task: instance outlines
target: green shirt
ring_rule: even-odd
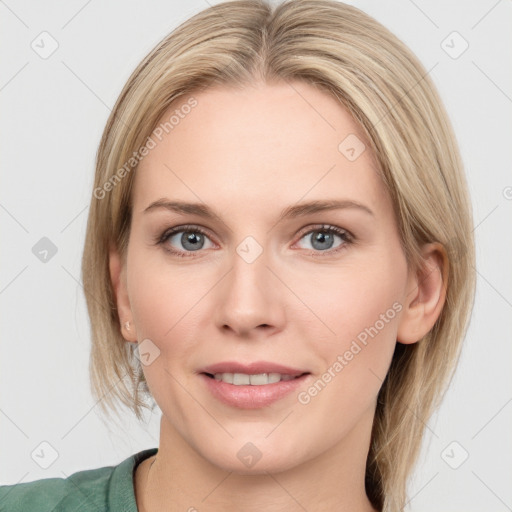
[[[158,448],[152,448],[137,453],[124,460],[119,465],[81,471],[75,473],[66,478],[52,478],[42,479],[31,482],[0,486],[0,511],[7,512],[137,512],[134,488],[134,471],[139,463],[158,452]]]

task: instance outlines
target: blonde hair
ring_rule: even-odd
[[[131,222],[131,191],[135,169],[148,139],[170,105],[178,101],[189,102],[192,94],[216,85],[244,87],[260,79],[267,83],[298,79],[321,88],[347,108],[363,130],[377,159],[396,211],[403,249],[411,268],[421,268],[421,245],[439,241],[447,250],[449,263],[445,305],[432,330],[418,343],[407,345],[398,343],[386,378],[379,393],[366,469],[366,490],[375,508],[395,512],[405,507],[407,478],[417,459],[426,422],[439,403],[453,374],[472,310],[475,284],[474,249],[471,207],[457,143],[439,97],[423,66],[405,45],[378,22],[356,8],[331,0],[287,0],[274,7],[259,0],[240,0],[216,4],[187,20],[157,45],[136,68],[123,89],[108,120],[98,150],[93,196],[91,200],[82,265],[82,275],[92,331],[90,370],[92,389],[103,411],[117,410],[116,402],[130,407],[140,419],[143,407],[147,407],[142,394],[148,393],[139,362],[130,352],[122,335],[109,270],[109,248],[113,243],[125,258]]]

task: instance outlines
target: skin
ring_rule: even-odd
[[[446,300],[443,279],[447,261],[442,247],[434,243],[423,246],[425,267],[417,271],[409,269],[401,246],[392,202],[383,184],[369,147],[353,162],[337,149],[348,134],[356,134],[361,141],[365,139],[349,113],[330,95],[306,83],[256,84],[242,90],[217,87],[194,95],[199,104],[144,158],[136,173],[133,195],[133,212],[126,266],[112,245],[110,267],[123,334],[127,341],[151,340],[161,353],[143,370],[153,396],[162,411],[159,452],[139,465],[135,474],[136,503],[140,511],[172,510],[245,511],[374,511],[365,493],[364,474],[377,395],[388,369],[396,342],[415,343],[432,328]],[[209,393],[197,372],[204,365],[231,360],[246,362],[266,359],[312,372],[301,390],[307,390],[351,345],[356,336],[374,323],[396,303],[402,308],[307,405],[299,402],[295,392],[267,407],[246,411],[221,403]],[[354,208],[337,209],[279,221],[280,211],[299,202],[344,198],[367,206],[373,214]],[[160,209],[143,213],[151,203],[161,198],[207,204],[218,216],[207,218]],[[180,242],[182,231],[159,246],[154,240],[170,228],[187,224],[202,227],[208,234],[195,252]],[[315,245],[313,235],[323,224],[347,230],[354,238],[351,244],[334,234],[333,244]],[[248,235],[255,239],[264,252],[250,264],[235,250]],[[249,469],[237,458],[237,452],[249,441],[261,452],[261,459]],[[166,246],[191,256],[179,258],[166,251]],[[130,331],[122,325],[130,320]]]

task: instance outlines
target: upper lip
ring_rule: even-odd
[[[199,370],[200,373],[218,374],[223,373],[240,373],[253,375],[267,373],[278,373],[282,375],[300,376],[305,373],[310,373],[305,370],[285,366],[280,364],[264,361],[258,361],[244,364],[242,363],[231,361],[221,362],[207,366]]]

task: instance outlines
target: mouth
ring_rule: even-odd
[[[289,405],[283,399],[307,385],[312,378],[312,373],[267,364],[266,369],[270,366],[273,371],[262,371],[260,364],[258,369],[254,369],[254,364],[250,370],[241,371],[240,365],[227,365],[223,364],[203,370],[198,374],[210,395],[224,405],[240,409],[258,409],[267,407],[282,400],[285,405]],[[233,371],[224,371],[229,369]]]
[[[211,379],[233,385],[238,386],[261,386],[285,382],[297,379],[310,374],[307,372],[297,374],[275,373],[277,372],[252,374],[240,373],[232,373],[228,372],[214,373],[203,372],[202,374]]]

